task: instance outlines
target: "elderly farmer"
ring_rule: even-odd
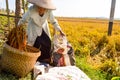
[[[63,37],[64,35],[64,34],[61,29],[57,21],[54,17],[52,11],[53,10],[55,10],[55,8],[51,1],[52,0],[26,0],[29,2],[33,4],[23,16],[18,23],[18,26],[21,26],[19,25],[26,23],[24,22],[28,22],[27,33],[28,37],[28,41],[27,39],[29,45],[33,46],[40,49],[41,53],[41,55],[38,59],[38,61],[42,61],[46,62],[49,61],[50,57],[51,53],[50,55],[51,47],[51,42],[50,31],[48,25],[47,19],[49,19],[51,24],[52,24],[57,32],[58,30]]]

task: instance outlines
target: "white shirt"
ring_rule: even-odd
[[[28,22],[27,32],[28,38],[28,44],[33,45],[37,36],[41,36],[42,32],[42,28],[44,30],[49,37],[50,38],[51,38],[50,31],[48,26],[48,22],[47,19],[49,19],[51,24],[54,26],[55,30],[60,31],[61,29],[57,21],[54,17],[52,11],[53,10],[46,10],[46,11],[42,17],[40,16],[38,10],[37,12],[37,7],[35,6],[31,6],[27,12],[23,15],[22,19],[20,19],[20,22],[19,20],[18,25],[23,24],[26,22]]]

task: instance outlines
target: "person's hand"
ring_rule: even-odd
[[[65,36],[65,34],[61,31],[60,30],[60,35]]]
[[[57,50],[57,53],[62,54],[64,52],[64,48],[61,48]]]

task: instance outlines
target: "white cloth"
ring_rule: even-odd
[[[27,12],[23,15],[22,19],[20,19],[20,22],[19,20],[18,25],[24,24],[24,23],[28,22],[27,34],[28,36],[28,44],[33,45],[37,36],[40,36],[42,32],[42,28],[43,28],[47,35],[51,38],[50,31],[48,26],[48,22],[47,19],[49,19],[51,24],[52,24],[57,31],[60,31],[61,29],[57,21],[54,17],[52,11],[53,10],[46,10],[46,11],[42,17],[40,16],[36,6],[32,5],[34,6],[31,6]]]
[[[55,34],[53,38],[54,50],[53,52],[58,52],[59,49],[61,49],[61,48],[65,50],[61,53],[63,56],[64,60],[62,61],[66,66],[70,66],[72,64],[70,63],[70,58],[69,58],[69,55],[67,54],[68,53],[67,42],[69,42],[67,41],[67,37],[66,36],[61,36],[60,34]],[[60,64],[60,62],[57,63]],[[57,65],[57,66],[60,66],[60,65]],[[54,57],[56,57],[55,55]],[[58,53],[59,54],[59,53]],[[62,65],[61,66],[62,66]]]
[[[36,79],[37,80],[91,80],[84,72],[77,67],[75,66],[67,66],[63,67],[54,67],[49,69],[49,72],[42,75],[38,75]]]

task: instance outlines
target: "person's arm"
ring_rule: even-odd
[[[50,9],[49,15],[49,19],[51,24],[54,26],[55,30],[59,31],[61,35],[65,36],[63,35],[65,35],[62,30],[59,24],[58,23],[58,22],[55,18],[51,10]]]
[[[30,11],[29,10],[24,14],[23,14],[22,18],[19,20],[18,25],[19,26],[27,22],[28,22],[28,21],[30,17]]]

